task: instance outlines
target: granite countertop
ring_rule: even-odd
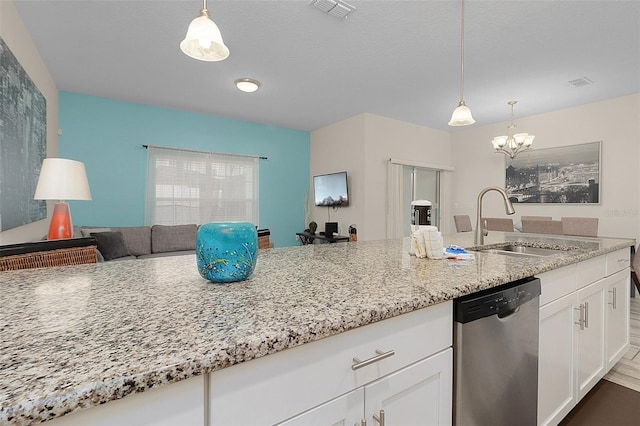
[[[476,259],[463,261],[418,259],[408,254],[410,239],[313,245],[261,250],[254,274],[246,281],[228,284],[212,284],[199,277],[194,255],[106,262],[97,264],[0,272],[2,306],[0,316],[0,424],[23,424],[36,423],[152,388],[216,370],[467,294],[570,264],[636,244],[633,239],[576,239],[511,233],[491,232],[485,243],[489,245],[505,241],[518,241],[522,244],[565,249],[550,257],[516,257],[476,252]],[[445,236],[445,243],[473,247],[473,232]]]

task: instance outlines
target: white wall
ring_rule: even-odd
[[[449,133],[371,114],[365,113],[315,131],[311,133],[311,160],[310,171],[311,175],[346,170],[350,177],[349,186],[350,206],[331,213],[331,221],[338,221],[344,234],[349,224],[355,224],[358,230],[358,240],[384,239],[386,235],[386,202],[387,162],[391,158],[416,162],[436,164],[452,167],[452,159]],[[451,218],[450,201],[451,172],[444,172],[442,178],[442,212],[443,224]],[[310,207],[310,217],[317,222],[321,231],[327,218],[326,208]]]
[[[58,149],[58,90],[50,74],[25,27],[12,1],[8,0],[0,0],[0,35],[45,98],[47,107],[47,157],[57,157]],[[47,219],[9,230],[0,233],[0,244],[8,244],[42,239],[47,233],[49,220]]]
[[[597,205],[573,205],[549,204],[515,205],[516,212],[514,221],[519,221],[520,215],[547,215],[559,220],[563,216],[594,216],[599,218],[599,235],[640,239],[640,180],[637,175],[640,168],[640,93],[629,96],[523,118],[516,117],[514,121],[518,131],[527,132],[536,135],[533,148],[546,148],[602,141],[601,188],[601,203]],[[455,172],[452,186],[453,190],[452,208],[454,214],[470,214],[475,229],[476,196],[485,186],[505,186],[505,155],[495,153],[490,142],[494,136],[506,134],[508,121],[498,124],[470,128],[452,133]],[[483,216],[506,217],[501,199],[497,193],[489,193],[484,197]]]

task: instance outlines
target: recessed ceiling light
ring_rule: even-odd
[[[240,90],[244,92],[251,93],[257,91],[260,86],[260,82],[256,80],[249,78],[240,78],[242,79],[237,79],[235,82],[236,87]]]

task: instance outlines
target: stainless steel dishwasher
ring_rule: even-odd
[[[528,278],[459,298],[454,301],[454,424],[464,426],[537,425],[538,344],[540,279]]]

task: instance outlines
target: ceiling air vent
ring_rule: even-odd
[[[350,13],[356,9],[355,7],[343,1],[339,0],[312,0],[310,4],[323,12],[340,19],[345,19]]]
[[[576,88],[580,88],[585,86],[588,85],[593,84],[593,81],[588,78],[583,76],[583,77],[569,81],[568,83],[572,86]]]

